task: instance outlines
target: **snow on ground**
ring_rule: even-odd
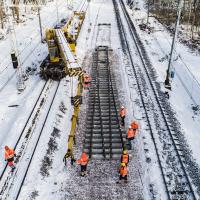
[[[19,57],[20,62],[23,70],[25,71],[27,67],[37,67],[44,59],[47,56],[48,52],[46,43],[41,43],[40,31],[39,26],[39,20],[36,12],[35,14],[25,14],[26,21],[15,26],[15,32]],[[42,7],[40,12],[43,32],[43,40],[45,37],[45,29],[50,28],[56,25],[60,20],[69,16],[72,12],[68,10],[66,2],[60,0],[58,3],[58,13],[59,19],[57,20],[56,8],[55,1],[49,2],[46,6]],[[13,77],[14,70],[12,66],[10,55],[10,38],[8,34],[4,41],[0,41],[0,48],[5,50],[1,51],[0,58],[0,91],[4,84]],[[76,8],[78,5],[76,1],[75,0],[74,5]]]
[[[41,149],[41,153],[36,155],[31,166],[30,170],[21,193],[20,199],[83,199],[137,199],[135,200],[143,199],[143,184],[141,177],[139,158],[137,146],[130,153],[129,182],[126,186],[115,184],[119,177],[118,172],[120,161],[98,161],[92,160],[88,165],[89,175],[83,178],[79,176],[79,166],[70,166],[70,158],[67,162],[67,166],[65,166],[62,160],[67,148],[67,139],[70,129],[70,116],[66,110],[66,114],[60,120],[59,126],[55,126],[60,130],[55,140],[57,145],[55,151],[50,156],[51,161],[52,161],[50,170],[49,168],[47,173],[41,173],[41,167],[45,156],[45,150],[48,146],[49,140],[42,139],[39,149]],[[111,45],[114,52],[119,53],[118,49],[120,46],[119,40],[116,29],[116,24],[113,12],[112,1],[107,1],[105,6],[105,1],[91,1],[83,27],[79,36],[77,50],[77,56],[86,71],[90,71],[92,59],[92,53],[91,49],[94,49],[96,41],[96,37],[98,32],[98,23],[111,23],[111,36],[112,40]],[[74,152],[76,160],[80,156],[82,149],[86,119],[88,91],[84,91],[84,103],[81,107],[81,111],[79,117],[79,123],[76,135],[76,144],[74,147]],[[70,96],[69,92],[64,95],[60,94],[67,109],[68,109]],[[121,67],[120,63],[114,62],[112,65],[113,68],[119,68]],[[52,131],[49,131],[49,137]],[[66,87],[63,91],[67,91]],[[104,42],[106,41],[102,38],[101,38]],[[52,130],[53,125],[51,125]]]
[[[26,86],[25,90],[22,94],[18,94],[16,87],[16,76],[13,77],[1,91],[0,89],[1,94],[0,115],[0,124],[2,133],[0,137],[0,148],[2,153],[6,144],[13,146],[16,142],[16,138],[18,138],[21,129],[23,128],[25,119],[27,118],[41,90],[44,83],[36,72],[34,74],[29,76],[28,80],[25,82]],[[18,25],[16,28],[16,33],[20,49],[22,53],[21,56],[21,61],[25,60],[23,67],[24,70],[29,66],[37,68],[43,59],[47,56],[48,52],[46,44],[42,44],[40,38],[38,26],[38,16],[33,16],[23,24]],[[10,75],[14,73],[10,60],[9,53],[10,55],[9,43],[9,38],[4,39],[6,40],[0,42],[0,48],[6,50],[1,52],[0,56],[2,56],[1,69],[3,71],[0,75],[0,85],[3,86],[7,80]],[[44,30],[48,27],[54,26],[57,22],[55,11],[55,2],[51,2],[45,7],[41,11],[41,16]],[[60,19],[69,15],[72,11],[68,11],[67,6],[63,1],[60,1],[59,8],[59,13]],[[3,154],[0,154],[0,162],[5,165]],[[4,61],[7,60],[9,64],[5,70]],[[13,105],[18,105],[15,107],[8,107]],[[33,54],[30,54],[34,48]],[[75,3],[75,7],[79,6]]]
[[[92,0],[87,11],[87,15],[78,40],[77,51],[77,56],[80,64],[89,72],[91,67],[92,53],[95,47],[98,38],[98,43],[107,43],[111,31],[111,46],[113,50],[111,63],[114,73],[119,91],[119,101],[128,108],[128,115],[126,121],[126,130],[132,119],[137,119],[140,123],[140,131],[134,143],[134,147],[130,154],[131,160],[129,166],[129,182],[127,186],[117,185],[119,161],[91,161],[88,167],[89,171],[88,177],[84,178],[79,176],[79,166],[71,166],[69,160],[66,167],[62,160],[67,148],[67,141],[71,126],[71,117],[73,110],[70,101],[72,86],[69,78],[63,79],[53,108],[50,114],[48,124],[41,139],[20,195],[20,199],[111,199],[150,199],[149,190],[156,192],[155,187],[161,191],[163,190],[161,180],[160,173],[157,173],[158,169],[157,161],[150,136],[147,135],[145,130],[146,126],[143,120],[143,114],[139,107],[137,91],[133,89],[135,84],[133,80],[129,75],[128,60],[122,52],[111,0],[107,1],[101,0]],[[198,65],[200,58],[189,51],[188,48],[181,44],[177,44],[176,49],[178,59],[174,61],[173,65],[176,71],[172,86],[172,92],[170,92],[170,101],[177,115],[194,156],[200,165],[199,152],[198,147],[200,143],[200,137],[198,133],[200,129],[200,120],[199,113],[195,114],[191,107],[195,101],[199,104],[199,95],[200,69]],[[0,108],[0,125],[2,133],[0,137],[1,152],[5,144],[13,146],[19,133],[24,121],[27,117],[44,83],[36,74],[30,76],[26,82],[27,88],[22,94],[18,94],[16,90],[16,77],[15,75],[1,91]],[[16,32],[19,48],[21,53],[20,58],[23,64],[23,70],[28,66],[37,67],[41,61],[45,58],[48,52],[46,44],[40,43],[38,20],[35,15],[29,14],[25,23],[16,26]],[[148,32],[142,31],[137,27],[140,37],[144,39],[143,43],[151,56],[151,60],[158,74],[158,81],[163,82],[165,78],[165,74],[167,65],[167,59],[170,49],[171,35],[154,19],[150,17],[150,26],[155,28],[149,35]],[[6,50],[0,54],[0,81],[1,87],[6,83],[8,79],[14,72],[10,63],[9,52],[9,42],[7,37],[5,40],[0,42],[0,48]],[[75,158],[79,157],[81,153],[84,134],[85,118],[87,110],[87,100],[88,94],[85,90],[84,94],[84,103],[81,109],[77,134],[77,142],[74,148]],[[42,24],[43,28],[55,25],[57,21],[55,9],[55,1],[46,5],[41,11]],[[138,25],[143,22],[146,15],[143,6],[143,2],[138,3],[140,10],[133,12],[133,20]],[[63,1],[58,0],[59,10],[59,19],[65,17],[70,13]],[[105,29],[99,30],[98,23],[111,23],[111,28],[109,31]],[[162,198],[154,193],[152,198]],[[1,153],[0,161],[4,165],[3,157]],[[7,107],[11,105],[16,105],[16,107]],[[77,1],[74,6],[78,6]],[[102,35],[106,35],[105,39]],[[30,53],[34,50],[34,54]]]
[[[175,77],[172,81],[172,91],[168,93],[170,93],[170,102],[173,108],[176,112],[177,118],[181,124],[185,136],[192,151],[194,157],[200,166],[199,148],[200,142],[200,137],[199,133],[200,127],[200,115],[199,111],[195,112],[191,109],[195,104],[200,105],[200,77],[200,69],[199,65],[200,61],[200,56],[193,53],[184,45],[177,42],[176,46],[176,50],[173,62],[173,66],[175,69]],[[172,37],[166,29],[154,18],[150,18],[150,23],[149,25],[153,31],[149,32],[140,30],[139,26],[136,26],[137,30],[139,34],[142,39],[146,49],[151,58],[152,63],[156,70],[158,75],[157,82],[164,82],[166,74],[166,70],[168,65],[167,55],[169,55]],[[134,23],[138,25],[142,23],[146,23],[146,11],[144,10],[143,3],[145,3],[141,1],[136,3],[139,10],[135,10],[129,11],[132,16]],[[164,89],[164,83],[163,85],[163,91]]]

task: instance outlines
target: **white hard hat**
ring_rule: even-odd
[[[121,106],[121,109],[125,108],[123,107],[125,106]]]
[[[129,126],[129,129],[133,127]]]

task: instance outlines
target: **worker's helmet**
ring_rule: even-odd
[[[123,154],[127,154],[128,153],[127,150],[123,150]]]
[[[8,151],[9,147],[7,145],[4,147],[6,151],[7,149]]]
[[[84,150],[82,153],[82,156],[87,156],[86,152]]]
[[[124,167],[127,165],[125,163],[121,163],[121,166]]]
[[[124,106],[121,106],[121,109],[124,109]]]
[[[130,129],[133,127],[129,126],[129,130]]]

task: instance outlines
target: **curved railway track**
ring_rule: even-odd
[[[132,72],[134,76],[138,91],[140,95],[141,103],[144,110],[146,121],[147,119],[148,128],[152,138],[158,160],[158,161],[166,191],[166,195],[168,199],[185,199],[189,200],[197,199],[184,164],[185,161],[182,149],[183,147],[179,139],[181,133],[177,128],[176,124],[172,121],[176,118],[173,113],[169,111],[169,106],[166,102],[166,98],[163,93],[157,91],[157,86],[155,81],[156,77],[155,72],[149,70],[150,62],[143,46],[138,36],[135,28],[133,24],[122,0],[117,1],[113,0],[114,7],[123,51],[128,58],[132,67]]]

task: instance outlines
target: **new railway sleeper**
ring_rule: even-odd
[[[116,100],[117,94],[115,87],[115,82],[112,78],[110,70],[109,61],[109,57],[108,52],[109,50],[107,46],[101,46],[97,47],[93,57],[92,78],[92,85],[90,89],[89,102],[89,106],[87,120],[86,130],[85,137],[84,150],[88,153],[90,158],[101,159],[111,159],[120,158],[123,148],[125,137],[124,131],[120,127],[118,115],[118,110],[119,106]]]

